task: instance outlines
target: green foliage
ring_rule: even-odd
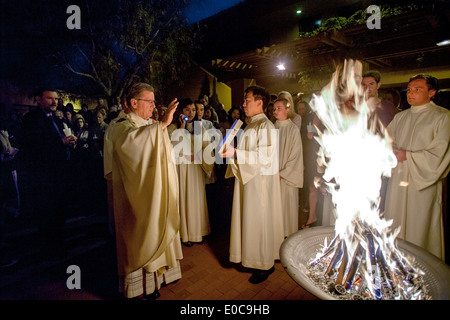
[[[322,65],[313,69],[313,70],[309,69],[302,71],[299,75],[298,83],[301,89],[306,91],[317,90],[321,88],[326,85],[334,72],[335,72],[335,67],[331,65]]]
[[[181,15],[181,10],[186,1],[182,0],[170,0],[126,1],[114,0],[110,16],[95,27],[100,37],[93,36],[98,47],[97,58],[99,77],[104,85],[110,80],[111,86],[106,88],[105,94],[109,96],[119,96],[134,80],[146,81],[152,84],[158,91],[175,81],[179,81],[185,66],[187,66],[194,46],[195,33],[191,29]]]
[[[299,32],[299,38],[304,38],[311,37],[334,30],[340,30],[349,27],[366,23],[371,14],[367,14],[367,8],[363,10],[359,10],[357,11],[349,17],[334,17],[330,18],[323,22],[321,26],[311,32]],[[381,19],[402,14],[412,11],[417,10],[419,6],[412,4],[404,6],[396,6],[382,5],[378,7],[380,7]]]

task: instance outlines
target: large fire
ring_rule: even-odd
[[[423,272],[415,269],[395,246],[395,239],[399,230],[391,232],[390,227],[393,221],[387,221],[380,216],[379,209],[381,180],[382,176],[389,176],[391,170],[397,163],[391,147],[389,137],[382,126],[374,116],[361,85],[362,65],[359,61],[348,60],[334,74],[332,80],[319,95],[314,95],[310,105],[326,128],[317,139],[321,146],[319,162],[325,169],[322,181],[332,196],[336,214],[335,237],[329,244],[325,243],[324,247],[310,264],[311,273],[321,272],[325,278],[326,288],[330,293],[339,297],[378,299],[428,299],[423,283]]]

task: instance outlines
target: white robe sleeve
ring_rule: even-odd
[[[429,118],[426,118],[417,124],[413,124],[412,128],[407,129],[415,133],[414,138],[407,142],[405,136],[398,141],[395,141],[396,137],[401,137],[402,135],[398,128],[402,128],[409,123],[405,118],[408,113],[401,113],[397,115],[388,127],[389,134],[394,137],[394,145],[398,148],[406,151],[406,159],[411,177],[411,180],[417,190],[422,190],[434,184],[438,181],[446,177],[449,171],[450,154],[449,151],[450,127],[450,112],[441,108],[437,108],[430,112]],[[402,127],[398,123],[403,123]]]
[[[232,174],[245,185],[255,177],[259,175],[272,175],[278,172],[279,167],[278,148],[278,131],[272,128],[262,125],[261,128],[247,130],[243,136],[236,151],[236,160],[232,159],[231,160],[227,169],[226,177],[231,177],[229,169],[231,168]]]
[[[407,159],[412,179],[418,190],[424,189],[436,183],[437,181],[446,177],[449,171],[450,154],[449,149],[450,125],[450,119],[447,113],[447,116],[443,115],[433,124],[434,128],[434,136],[432,139],[430,144],[423,150],[415,150],[407,151]]]
[[[299,188],[303,188],[303,154],[301,137],[299,132],[296,127],[290,127],[296,130],[290,130],[286,132],[286,136],[282,137],[280,133],[280,151],[282,148],[283,152],[280,155],[280,169],[279,173],[286,183],[287,184],[293,187]],[[284,144],[284,147],[281,145]]]

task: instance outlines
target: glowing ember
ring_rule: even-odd
[[[310,278],[326,291],[339,297],[358,299],[428,299],[423,282],[423,272],[415,270],[395,246],[394,241],[399,229],[391,235],[390,228],[392,221],[387,221],[380,217],[379,209],[381,180],[382,175],[389,176],[392,168],[396,166],[396,158],[391,149],[389,138],[369,107],[361,85],[362,65],[359,61],[345,61],[343,68],[338,68],[329,84],[324,88],[319,96],[313,96],[311,106],[326,128],[317,139],[321,146],[319,159],[325,170],[322,182],[332,196],[336,214],[335,237],[329,244],[325,244],[323,249],[311,263],[309,267]]]

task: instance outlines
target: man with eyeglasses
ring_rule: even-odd
[[[442,212],[443,182],[449,171],[450,154],[449,149],[450,127],[450,112],[446,109],[436,105],[432,100],[438,91],[438,80],[430,75],[421,74],[410,78],[407,90],[407,100],[412,107],[397,114],[387,128],[389,134],[393,140],[393,150],[399,164],[392,170],[392,175],[389,181],[384,214],[386,219],[393,219],[393,229],[400,227],[399,237],[427,250],[441,259],[445,259],[444,242],[444,230]]]
[[[119,292],[123,292],[125,298],[157,299],[160,295],[158,290],[164,283],[168,284],[181,278],[180,260],[183,259],[179,232],[178,181],[175,164],[172,159],[172,148],[166,128],[171,122],[178,103],[175,98],[169,105],[162,121],[157,122],[150,118],[155,107],[154,88],[147,83],[135,83],[129,90],[127,96],[128,113],[115,124],[110,135],[112,146],[112,174],[115,230],[116,234],[118,270],[119,276]]]

